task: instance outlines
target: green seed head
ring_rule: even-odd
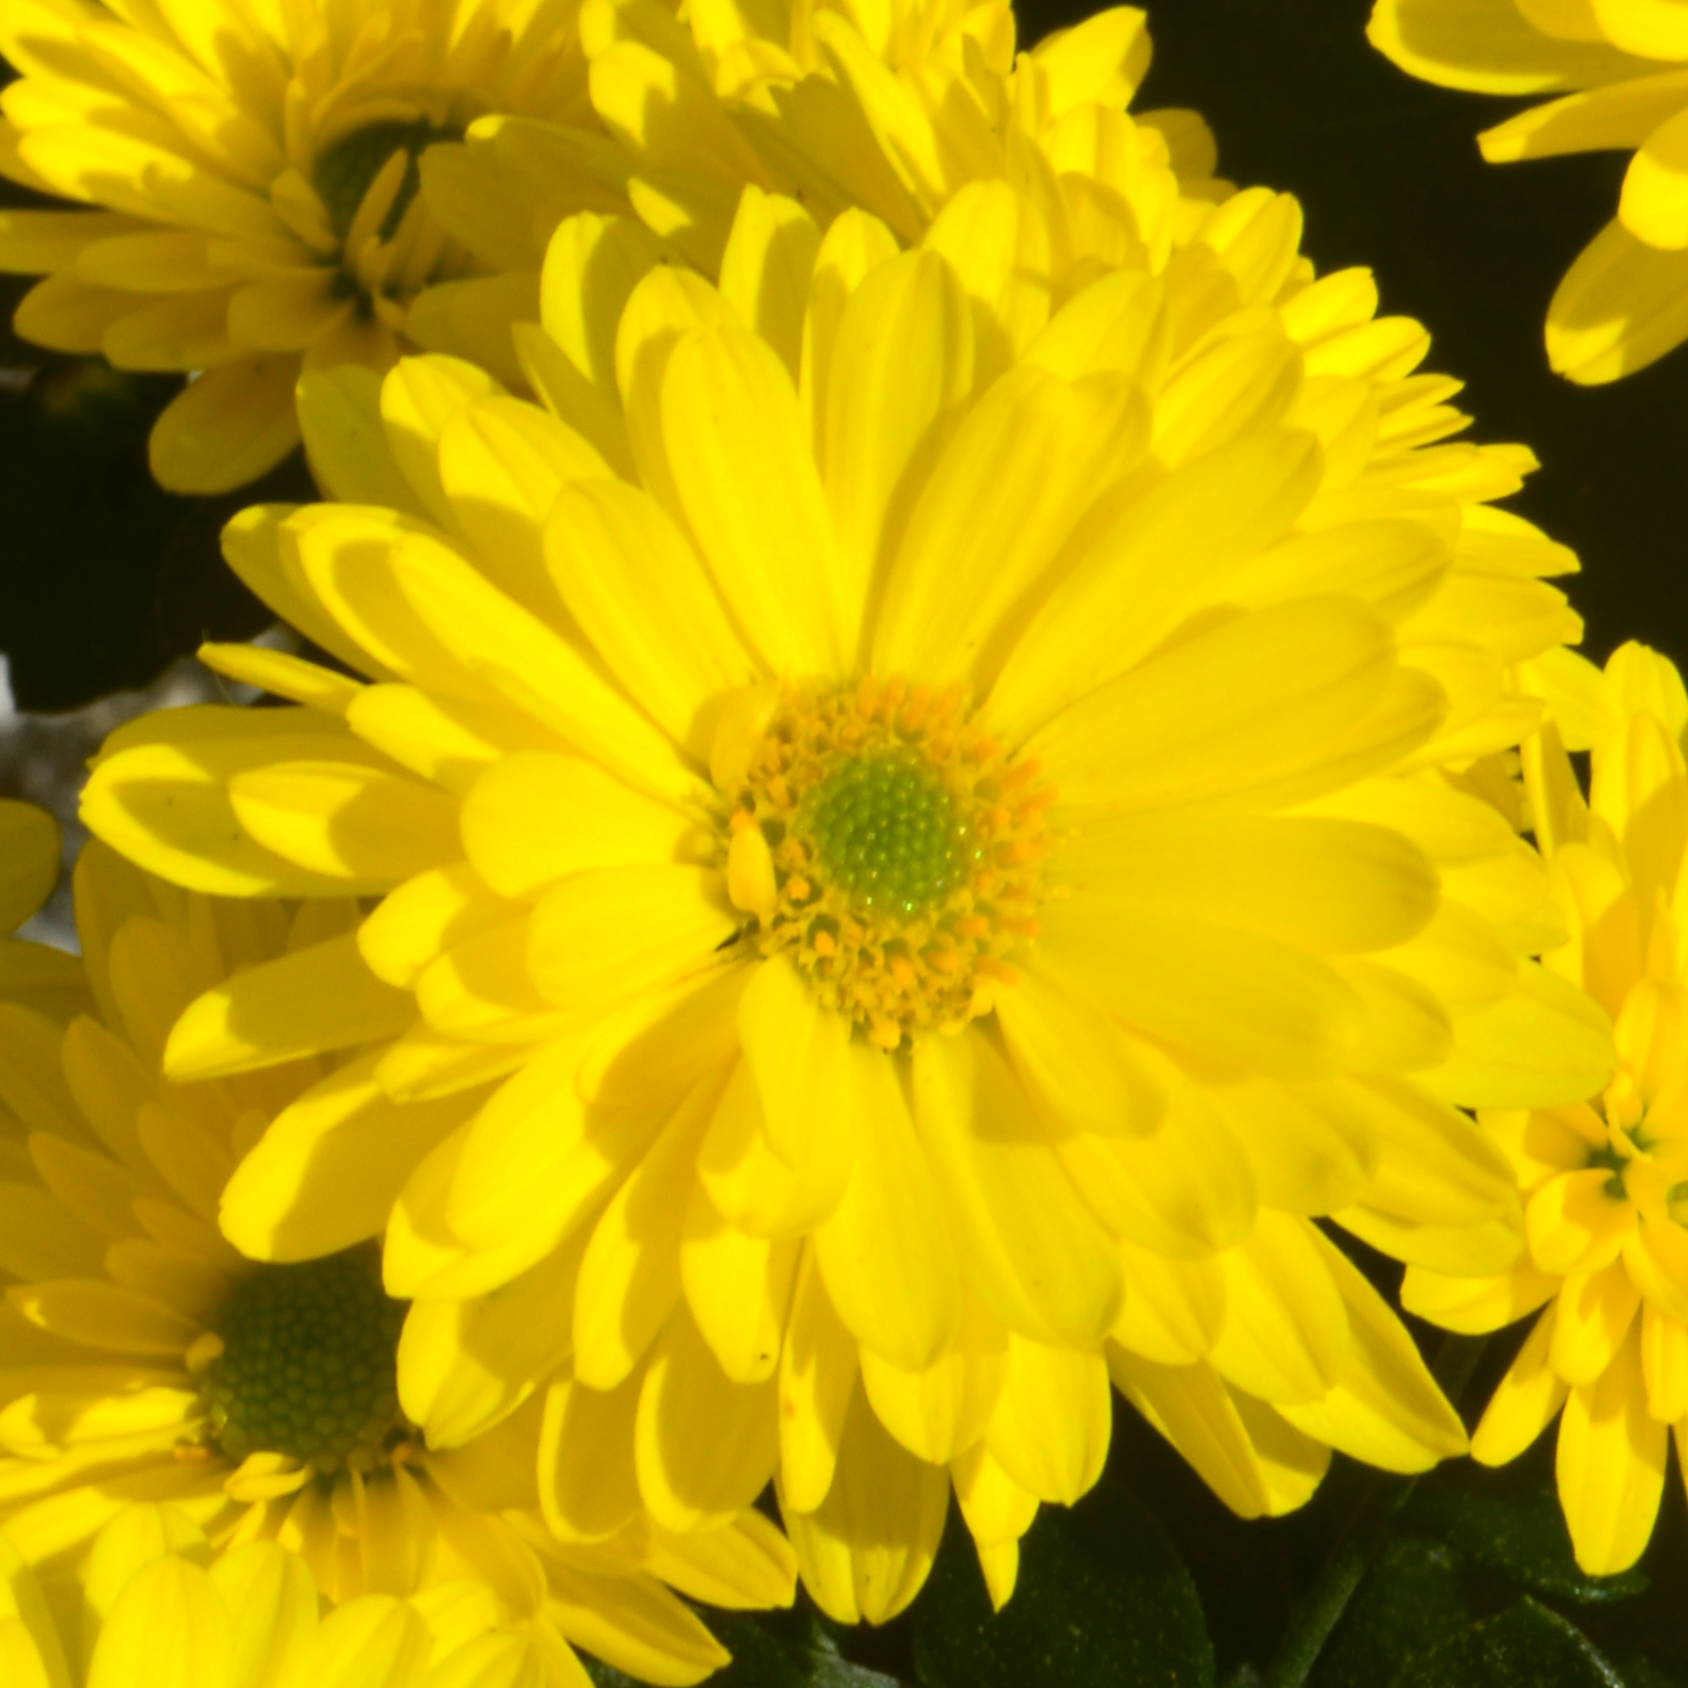
[[[962,879],[968,864],[965,834],[950,793],[932,771],[918,762],[888,755],[854,758],[840,763],[810,792],[799,824],[812,843],[827,883],[851,896],[862,908],[913,915],[935,905]]]
[[[396,150],[403,150],[408,156],[407,171],[378,232],[383,240],[391,237],[420,187],[418,157],[428,146],[440,141],[461,139],[461,130],[419,121],[386,120],[368,125],[342,137],[318,154],[312,181],[327,211],[335,233],[344,239],[371,184]]]
[[[357,1249],[301,1264],[262,1264],[234,1292],[215,1327],[224,1349],[201,1374],[214,1434],[224,1455],[238,1461],[255,1452],[275,1452],[332,1468],[359,1450],[375,1451],[399,1419],[395,1352],[406,1308],[384,1294],[371,1253]]]

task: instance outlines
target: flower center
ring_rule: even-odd
[[[332,1470],[347,1462],[370,1463],[400,1419],[396,1383],[396,1349],[406,1305],[387,1297],[378,1278],[378,1261],[369,1250],[357,1249],[299,1264],[261,1264],[235,1291],[215,1324],[220,1348],[199,1373],[214,1435],[224,1455],[237,1462],[256,1452],[279,1453]]]
[[[909,916],[932,906],[957,884],[966,868],[968,838],[956,814],[956,804],[930,764],[893,755],[846,757],[815,787],[795,821],[798,832],[806,833],[814,849],[820,873],[864,910],[880,909]]]
[[[888,1050],[926,1029],[953,1029],[990,1010],[995,985],[1015,977],[1007,958],[1036,934],[1050,839],[1044,816],[1055,795],[1031,761],[1016,762],[963,706],[960,687],[943,692],[869,676],[856,685],[829,691],[789,686],[756,739],[731,797],[729,878],[736,900],[757,918],[745,933],[762,955],[787,954],[804,973],[824,1005],[851,1018],[875,1042]]]
[[[441,141],[462,139],[461,129],[436,125],[423,118],[410,121],[389,119],[367,125],[340,138],[317,155],[312,182],[327,211],[333,230],[344,241],[371,187],[397,151],[406,157],[405,169],[377,231],[380,240],[390,240],[420,188],[419,156],[428,146]]]

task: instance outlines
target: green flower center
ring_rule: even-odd
[[[851,896],[863,909],[914,914],[938,904],[961,880],[971,866],[964,831],[952,796],[929,766],[893,755],[854,757],[840,762],[810,794],[797,826],[807,833],[828,883]]]
[[[389,120],[374,123],[345,135],[318,154],[312,182],[327,211],[335,233],[344,240],[373,182],[397,150],[407,154],[406,172],[377,233],[383,241],[391,238],[420,188],[419,156],[427,147],[441,141],[461,139],[461,130],[419,119],[411,121]]]
[[[282,1454],[333,1469],[361,1450],[375,1453],[400,1420],[396,1382],[396,1347],[407,1307],[386,1295],[377,1276],[377,1262],[369,1250],[358,1249],[299,1264],[263,1264],[235,1290],[215,1327],[223,1348],[200,1375],[216,1439],[226,1457],[238,1461],[257,1451]]]

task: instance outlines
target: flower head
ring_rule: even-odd
[[[548,1680],[546,1653],[536,1640],[501,1629],[491,1595],[466,1584],[446,1586],[406,1601],[384,1593],[360,1596],[320,1616],[319,1594],[306,1561],[273,1541],[255,1541],[220,1554],[187,1513],[175,1507],[132,1502],[99,1530],[70,1595],[79,1598],[75,1624],[57,1615],[67,1608],[0,1530],[0,1661],[15,1688],[83,1688],[89,1684],[192,1681],[204,1688],[235,1688],[251,1680],[255,1662],[272,1688],[425,1688],[441,1669],[486,1688],[525,1688]]]
[[[1600,1012],[1524,957],[1555,936],[1540,863],[1467,774],[1537,719],[1507,667],[1576,630],[1544,575],[1564,554],[1480,500],[1513,484],[1509,453],[1444,444],[1446,384],[1410,375],[1422,334],[1371,318],[1371,290],[1350,274],[1272,299],[1296,264],[1270,200],[1167,281],[1123,266],[1061,300],[1011,260],[1026,208],[1004,182],[962,191],[915,251],[859,211],[821,231],[798,204],[747,190],[716,288],[672,265],[644,226],[587,215],[560,229],[545,278],[556,331],[540,355],[558,414],[503,396],[483,373],[438,357],[306,383],[304,422],[316,467],[342,504],[248,512],[227,537],[242,576],[367,683],[246,649],[207,654],[300,707],[169,716],[120,730],[84,798],[93,828],[164,873],[232,895],[382,894],[349,955],[303,952],[203,996],[171,1035],[179,1075],[251,1071],[309,1050],[388,1038],[366,1070],[393,1095],[449,1097],[497,1080],[492,1096],[415,1163],[387,1229],[386,1286],[413,1300],[400,1353],[400,1401],[437,1444],[485,1428],[505,1407],[457,1381],[491,1365],[543,1395],[540,1502],[560,1538],[591,1541],[644,1512],[674,1531],[730,1518],[774,1475],[808,1582],[831,1612],[885,1618],[920,1586],[954,1485],[1000,1598],[1037,1501],[1071,1501],[1094,1481],[1108,1437],[1110,1376],[1240,1512],[1298,1505],[1336,1447],[1406,1470],[1464,1446],[1400,1325],[1310,1219],[1326,1214],[1401,1256],[1481,1272],[1515,1259],[1521,1228],[1504,1160],[1451,1104],[1579,1097],[1610,1060]],[[229,1185],[222,1220],[244,1249],[290,1259],[339,1245],[295,1192],[311,1174],[310,1097],[279,1121]],[[465,1332],[492,1291],[510,1319],[572,1304],[570,1352],[492,1355]]]
[[[586,111],[574,0],[364,0],[249,7],[240,0],[198,0],[193,6],[108,8],[79,0],[26,0],[0,15],[0,50],[21,76],[0,95],[0,174],[87,209],[0,211],[0,268],[47,277],[27,295],[15,318],[19,334],[60,351],[103,352],[118,367],[200,373],[162,414],[151,439],[154,473],[177,491],[222,491],[258,477],[298,443],[293,391],[300,369],[349,361],[385,368],[402,348],[406,307],[424,283],[462,273],[468,260],[417,195],[420,156],[488,111],[531,110],[565,122]]]
[[[1571,936],[1545,963],[1599,1000],[1614,1022],[1617,1065],[1584,1100],[1549,1110],[1501,1112],[1484,1117],[1512,1160],[1526,1203],[1528,1255],[1508,1274],[1455,1281],[1415,1267],[1402,1290],[1407,1307],[1455,1330],[1490,1331],[1546,1304],[1472,1438],[1475,1458],[1496,1465],[1517,1456],[1559,1414],[1557,1483],[1578,1561],[1594,1574],[1630,1567],[1649,1541],[1661,1497],[1670,1435],[1688,1452],[1688,987],[1684,983],[1681,871],[1688,856],[1688,770],[1682,751],[1688,708],[1681,679],[1667,659],[1632,643],[1617,651],[1602,673],[1566,652],[1540,667],[1553,721],[1526,759],[1531,810]],[[1584,801],[1564,746],[1592,750],[1592,778]]]
[[[269,1542],[299,1557],[327,1600],[427,1596],[466,1585],[503,1630],[532,1639],[550,1682],[577,1681],[573,1641],[654,1682],[695,1682],[727,1656],[663,1583],[738,1605],[790,1598],[789,1549],[763,1519],[726,1519],[716,1535],[676,1544],[643,1527],[585,1550],[562,1548],[543,1527],[535,1484],[538,1415],[512,1398],[494,1433],[443,1453],[431,1448],[399,1403],[395,1370],[405,1308],[382,1290],[377,1236],[396,1186],[380,1152],[389,1142],[423,1150],[473,1112],[474,1095],[398,1108],[380,1098],[360,1065],[310,1060],[247,1078],[179,1086],[158,1075],[164,1035],[183,1004],[215,979],[348,929],[354,904],[225,904],[159,884],[96,844],[85,850],[77,874],[79,928],[96,1011],[62,1027],[24,1006],[0,1007],[0,1092],[8,1107],[10,1181],[0,1187],[0,1262],[8,1292],[0,1333],[0,1526],[18,1553],[58,1575],[132,1501],[168,1503],[192,1520],[201,1560]],[[305,1198],[343,1246],[305,1262],[243,1260],[216,1230],[217,1205],[229,1173],[268,1120],[313,1083],[339,1126],[338,1150]],[[554,1320],[527,1333],[542,1350],[568,1341]]]
[[[1484,156],[1495,163],[1590,150],[1633,149],[1616,215],[1585,248],[1562,280],[1549,306],[1545,338],[1552,367],[1577,382],[1598,385],[1644,367],[1688,339],[1688,184],[1682,161],[1688,145],[1688,26],[1676,7],[1647,0],[1610,0],[1564,8],[1507,0],[1463,7],[1440,0],[1378,0],[1368,32],[1373,43],[1405,71],[1447,86],[1504,95],[1555,93],[1561,97],[1500,124],[1480,137]]]

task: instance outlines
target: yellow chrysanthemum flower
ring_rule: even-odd
[[[677,20],[656,0],[585,0],[580,20],[594,114],[621,147],[609,153],[575,130],[532,119],[491,117],[471,129],[466,145],[430,154],[421,175],[428,204],[490,275],[431,288],[417,300],[412,334],[428,348],[466,357],[514,384],[526,378],[511,343],[511,325],[538,316],[537,278],[552,230],[579,209],[636,214],[699,272],[716,277],[744,184],[796,198],[823,228],[849,208],[870,211],[906,245],[917,242],[958,191],[980,180],[1008,181],[1027,196],[1018,262],[1050,272],[1067,291],[1120,262],[1159,272],[1230,187],[1213,179],[1214,142],[1195,112],[1125,113],[1151,57],[1144,13],[1116,7],[1015,54],[1016,21],[1007,0],[914,0],[867,10],[846,5],[688,5]]]
[[[1402,1290],[1408,1308],[1452,1329],[1481,1333],[1546,1305],[1473,1436],[1473,1456],[1493,1465],[1515,1458],[1562,1411],[1557,1447],[1558,1488],[1579,1564],[1593,1574],[1610,1574],[1631,1566],[1648,1543],[1661,1498],[1671,1434],[1685,1470],[1688,1457],[1688,1110],[1688,1031],[1688,985],[1684,978],[1684,867],[1688,862],[1688,696],[1673,665],[1633,643],[1618,650],[1602,673],[1566,652],[1542,666],[1554,724],[1525,760],[1531,811],[1572,936],[1546,963],[1599,1001],[1615,1023],[1617,1066],[1587,1100],[1550,1110],[1505,1112],[1486,1119],[1512,1160],[1525,1197],[1529,1254],[1511,1271],[1489,1279],[1454,1280],[1414,1267]],[[1592,775],[1586,804],[1565,754],[1564,745],[1592,751]]]
[[[449,1135],[475,1108],[474,1094],[396,1107],[373,1091],[366,1064],[305,1063],[220,1082],[172,1086],[158,1076],[165,1033],[184,1005],[213,981],[349,927],[351,903],[223,904],[156,882],[94,843],[77,868],[79,931],[97,1012],[63,1027],[22,1005],[0,1005],[0,1094],[7,1178],[0,1186],[0,1270],[8,1289],[0,1336],[0,1527],[28,1562],[59,1566],[132,1500],[173,1504],[190,1516],[219,1554],[269,1540],[301,1556],[325,1597],[406,1596],[468,1581],[495,1605],[501,1627],[531,1638],[549,1684],[578,1688],[586,1681],[571,1641],[654,1683],[695,1683],[727,1655],[665,1583],[737,1606],[790,1600],[795,1570],[788,1546],[764,1518],[724,1519],[717,1533],[672,1543],[647,1526],[588,1549],[558,1544],[536,1508],[537,1411],[504,1417],[493,1434],[443,1453],[432,1451],[398,1407],[395,1359],[405,1308],[382,1292],[376,1236],[410,1155]],[[398,1149],[386,1180],[352,1182],[344,1165],[325,1164],[305,1197],[342,1246],[309,1263],[277,1264],[243,1260],[216,1230],[219,1197],[242,1152],[278,1111],[315,1080],[334,1097],[342,1133],[370,1133]],[[523,1338],[553,1350],[568,1337],[554,1315]]]
[[[8,937],[42,908],[58,880],[60,860],[60,836],[57,824],[47,812],[19,800],[0,799],[0,1001],[24,998],[57,1017],[68,1017],[86,1004],[82,972],[75,960],[48,946]]]
[[[301,413],[314,463],[342,504],[248,511],[227,533],[231,563],[280,613],[370,683],[246,647],[206,655],[302,707],[155,716],[114,735],[84,797],[93,829],[165,875],[220,893],[385,895],[355,938],[308,950],[207,993],[171,1034],[178,1075],[245,1072],[316,1049],[390,1039],[369,1070],[394,1095],[446,1095],[514,1073],[410,1173],[386,1237],[387,1286],[414,1300],[400,1357],[400,1398],[440,1446],[484,1428],[528,1388],[542,1394],[541,1504],[560,1537],[591,1540],[644,1511],[673,1531],[732,1516],[774,1475],[808,1582],[829,1612],[882,1620],[911,1598],[932,1559],[952,1480],[1000,1598],[1037,1501],[1072,1501],[1100,1469],[1113,1379],[1241,1513],[1298,1505],[1336,1448],[1411,1470],[1465,1445],[1404,1331],[1310,1219],[1326,1214],[1401,1257],[1477,1273],[1511,1264],[1522,1230],[1506,1162],[1453,1104],[1578,1098],[1610,1063],[1600,1011],[1523,957],[1558,936],[1539,860],[1465,777],[1437,771],[1500,751],[1537,719],[1506,667],[1576,631],[1545,575],[1569,561],[1525,523],[1481,503],[1515,484],[1512,453],[1422,442],[1457,426],[1443,381],[1411,377],[1423,332],[1372,318],[1368,284],[1342,274],[1266,308],[1294,266],[1293,226],[1268,199],[1164,283],[1136,269],[1107,273],[1060,305],[1013,261],[1022,203],[999,182],[964,189],[914,252],[860,211],[821,231],[797,203],[747,190],[716,288],[670,264],[647,228],[589,215],[562,227],[546,271],[549,348],[534,356],[566,422],[445,358],[307,380]],[[286,1112],[229,1186],[223,1226],[250,1253],[296,1257],[336,1246],[300,1190],[329,1151],[390,1184],[404,1148],[338,1134],[331,1092]],[[481,1324],[534,1320],[573,1307],[571,1352],[499,1350]],[[491,1368],[514,1393],[470,1396]]]
[[[547,1658],[536,1640],[499,1628],[496,1604],[485,1591],[468,1584],[444,1586],[408,1601],[375,1594],[355,1598],[321,1617],[319,1595],[306,1562],[276,1543],[258,1540],[219,1554],[189,1516],[178,1508],[138,1504],[128,1506],[101,1529],[67,1603],[54,1584],[44,1585],[0,1530],[0,1679],[10,1688],[142,1688],[191,1683],[196,1688],[238,1688],[260,1681],[268,1688],[437,1688],[446,1682],[479,1688],[538,1688],[547,1681]]]
[[[1495,163],[1592,150],[1633,149],[1616,216],[1585,248],[1560,283],[1549,306],[1545,340],[1552,367],[1580,384],[1606,383],[1646,366],[1688,338],[1688,13],[1670,0],[1377,0],[1368,33],[1374,45],[1410,74],[1451,87],[1511,96],[1553,92],[1563,96],[1499,125],[1480,136],[1484,156]]]
[[[417,155],[489,111],[531,111],[562,122],[589,118],[575,0],[321,0],[275,5],[232,0],[106,6],[86,0],[10,0],[0,11],[0,51],[22,75],[0,95],[0,174],[89,210],[0,210],[0,269],[46,276],[17,311],[17,332],[52,349],[105,355],[120,368],[200,372],[162,414],[152,436],[152,468],[166,487],[215,492],[253,480],[297,445],[293,392],[300,369],[351,361],[386,368],[399,352],[407,302],[428,281],[462,272],[467,259],[417,197]]]

